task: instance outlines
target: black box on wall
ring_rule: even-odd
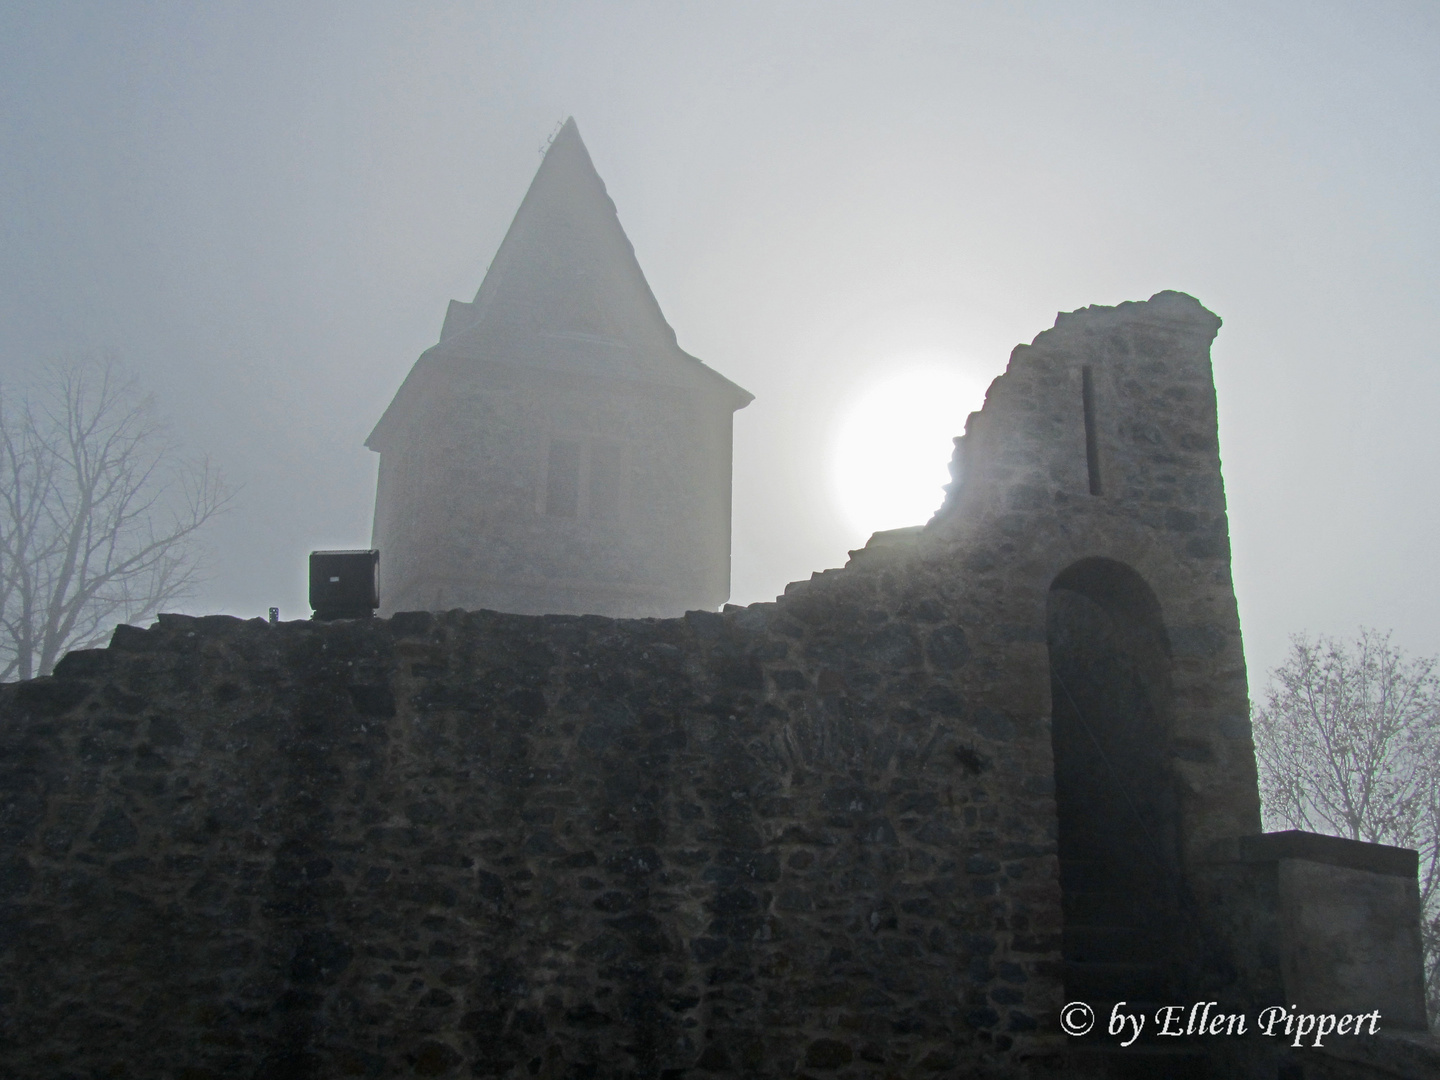
[[[377,580],[379,550],[341,550],[337,551],[311,551],[309,566],[309,601],[317,621],[347,618],[370,618],[379,604]]]

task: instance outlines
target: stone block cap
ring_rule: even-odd
[[[1300,859],[1391,876],[1415,878],[1418,872],[1418,854],[1415,850],[1295,830],[1240,837],[1239,844],[1241,859],[1247,862],[1266,862],[1284,859]]]

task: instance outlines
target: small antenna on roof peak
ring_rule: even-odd
[[[538,153],[543,157],[548,151],[554,140],[564,126],[567,119],[562,117],[554,126],[546,140],[538,149]]]

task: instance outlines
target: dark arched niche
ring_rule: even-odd
[[[1075,563],[1057,576],[1050,589],[1047,608],[1059,853],[1065,931],[1063,945],[1068,997],[1091,1001],[1163,1001],[1177,989],[1173,976],[1179,872],[1176,802],[1166,758],[1172,709],[1170,650],[1157,599],[1145,581],[1130,567],[1110,559],[1092,558]]]

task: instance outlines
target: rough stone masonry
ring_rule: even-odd
[[[1232,580],[1208,346],[1221,323],[1189,296],[1167,291],[1146,302],[1073,312],[1015,354],[958,442],[948,500],[926,527],[879,535],[845,567],[790,586],[778,602],[660,621],[454,611],[329,624],[164,616],[150,629],[119,626],[108,649],[71,653],[51,677],[0,688],[0,1076],[11,1077],[827,1077],[1016,1076],[1066,1066],[1057,1019],[1067,980],[1102,995],[1112,937],[1157,993],[1243,995],[1246,969],[1209,904],[1259,820],[1244,664]],[[1105,901],[1134,909],[1113,925],[1104,922]]]

